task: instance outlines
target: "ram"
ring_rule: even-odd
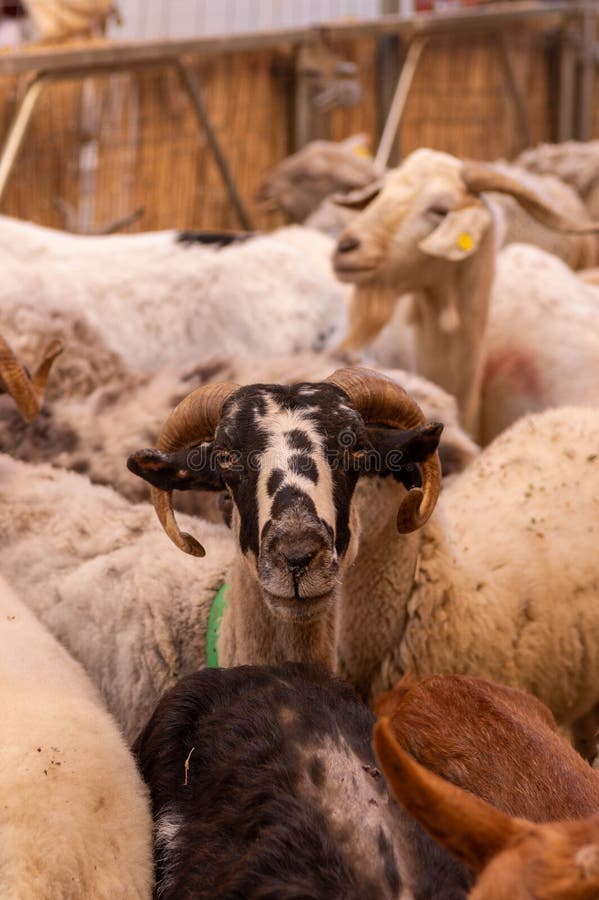
[[[599,410],[565,407],[522,419],[497,439],[445,488],[439,502],[439,514],[429,519],[440,484],[425,462],[411,484],[403,468],[399,473],[411,488],[422,479],[424,500],[420,488],[408,491],[394,477],[361,479],[351,513],[353,542],[359,525],[356,560],[339,577],[339,666],[363,697],[372,702],[407,672],[419,675],[446,672],[474,674],[528,690],[549,706],[561,725],[583,730],[599,701],[599,610],[596,599],[599,571],[596,548],[599,501]],[[368,370],[348,369],[334,377],[349,399],[349,407],[365,417],[366,423],[392,426],[372,431],[378,450],[370,475],[388,475],[396,439],[401,403],[395,384]],[[195,425],[191,413],[185,431],[161,450],[137,457],[138,471],[154,485],[153,499],[168,533],[179,547],[188,551],[195,547],[174,528],[168,490],[186,483],[205,487],[185,449],[210,438],[203,423]],[[233,397],[221,420],[216,416],[209,434],[217,433],[215,451],[242,449],[239,427],[229,432],[230,415],[236,406]],[[314,395],[314,416],[322,416],[327,429],[345,429],[317,385]],[[221,474],[243,519],[247,498],[240,502],[239,490],[250,490],[247,477],[229,485],[226,470]],[[268,519],[258,517],[253,534],[254,555],[263,553],[262,530]],[[359,454],[365,449],[354,425],[345,439]],[[423,427],[424,417],[412,409],[409,427]],[[347,517],[345,502],[337,495],[333,505]],[[410,507],[409,526],[397,508]],[[223,659],[231,652],[221,637]],[[162,491],[157,489],[159,470],[163,471]]]
[[[150,900],[152,889],[151,817],[147,792],[128,748],[84,671],[34,617],[4,581],[0,580],[0,707],[2,711],[2,739],[0,745],[0,830],[3,838],[0,859],[0,896],[22,900],[39,900],[43,898],[96,898],[100,900]]]
[[[447,154],[423,150],[412,153],[398,169],[388,175],[382,192],[346,230],[338,242],[334,265],[339,278],[356,284],[351,327],[345,346],[356,347],[374,337],[393,315],[399,295],[412,293],[413,363],[417,371],[456,395],[464,426],[482,443],[486,443],[525,412],[571,403],[595,404],[599,395],[599,334],[596,325],[599,308],[599,294],[554,256],[530,245],[514,244],[497,255],[495,219],[482,194],[495,189],[514,197],[525,209],[552,228],[586,232],[599,226],[588,222],[572,223],[515,179],[485,165],[464,163]]]
[[[378,426],[370,433],[337,382],[344,379],[343,370],[325,384],[288,386],[212,384],[196,390],[176,408],[162,430],[158,450],[135,453],[130,466],[162,485],[175,478],[177,488],[230,489],[234,497],[233,531],[186,518],[189,531],[199,528],[209,552],[205,563],[182,556],[166,545],[148,504],[132,505],[109,489],[92,485],[83,477],[45,465],[33,466],[0,456],[0,565],[21,595],[92,676],[128,736],[135,735],[161,695],[180,676],[205,664],[209,613],[220,608],[223,584],[229,584],[218,644],[211,632],[208,644],[222,664],[273,664],[290,660],[321,662],[334,669],[330,637],[337,628],[337,588],[358,547],[358,522],[351,501],[371,438],[398,462],[397,476],[410,483],[419,476],[411,463],[431,454],[438,444],[441,425],[426,426],[417,405],[393,382],[381,381],[392,392],[393,410],[383,392],[370,411]],[[177,530],[168,493],[152,488],[161,520],[177,544],[197,555],[204,553],[197,541]],[[174,444],[199,443],[192,460],[193,474],[185,472],[187,451],[179,451],[175,468],[167,451]],[[403,528],[414,528],[421,520],[411,496],[399,513]],[[423,464],[435,484],[441,475],[437,456]],[[381,431],[379,413],[397,423],[399,431],[387,435]],[[426,487],[425,515],[431,513],[431,487]],[[219,443],[211,444],[217,425]]]

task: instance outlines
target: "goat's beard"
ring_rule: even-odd
[[[350,305],[348,333],[338,349],[347,350],[359,350],[373,341],[392,318],[398,298],[397,289],[377,280],[373,280],[362,284],[356,284]]]

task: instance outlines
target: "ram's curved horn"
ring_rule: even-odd
[[[461,174],[466,187],[474,194],[493,191],[508,194],[514,197],[529,214],[543,225],[554,230],[582,234],[590,233],[599,231],[599,222],[588,221],[578,222],[562,215],[544,201],[538,194],[510,175],[502,172],[492,166],[474,162],[466,162],[463,167]]]
[[[398,384],[375,371],[363,368],[352,367],[337,370],[327,380],[346,392],[355,410],[360,413],[366,424],[375,423],[404,430],[414,428],[425,423],[426,419],[420,407]],[[441,469],[437,451],[420,466],[423,487],[410,490],[400,505],[397,516],[397,528],[400,533],[408,533],[421,527],[430,517],[438,498],[441,482]]]
[[[13,397],[22,418],[26,422],[32,421],[38,414],[42,404],[49,375],[53,362],[63,349],[62,343],[57,339],[52,339],[44,348],[41,362],[38,366],[32,379],[18,361],[13,352],[5,340],[0,335],[0,392],[3,389]]]
[[[212,440],[219,422],[224,404],[229,397],[240,387],[236,384],[221,382],[200,387],[188,395],[177,405],[164,424],[158,438],[157,449],[164,452],[171,453],[191,445]],[[201,544],[189,534],[181,532],[175,518],[172,503],[172,493],[151,485],[151,498],[158,517],[166,533],[176,546],[185,552],[195,556],[203,557],[206,553]]]

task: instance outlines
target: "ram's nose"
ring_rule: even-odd
[[[300,575],[316,563],[321,553],[325,549],[325,544],[323,540],[317,537],[308,539],[285,542],[279,546],[278,551],[292,575],[296,577]]]

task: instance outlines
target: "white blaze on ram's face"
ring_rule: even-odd
[[[296,410],[283,409],[272,397],[266,397],[267,411],[265,415],[256,414],[256,425],[268,433],[268,447],[260,457],[260,468],[257,485],[258,519],[258,533],[262,535],[262,530],[270,518],[274,497],[269,494],[268,483],[273,471],[280,470],[285,474],[280,486],[292,486],[298,488],[313,501],[318,515],[330,526],[334,535],[336,521],[331,470],[325,454],[323,435],[310,413],[319,410],[316,405]],[[315,465],[318,476],[316,483],[305,473],[293,471],[290,467],[291,458],[298,456],[298,450],[290,443],[289,434],[297,431],[303,432],[312,445],[310,452],[302,450],[301,455],[310,457]],[[312,388],[306,387],[298,395],[306,399],[317,392]]]

